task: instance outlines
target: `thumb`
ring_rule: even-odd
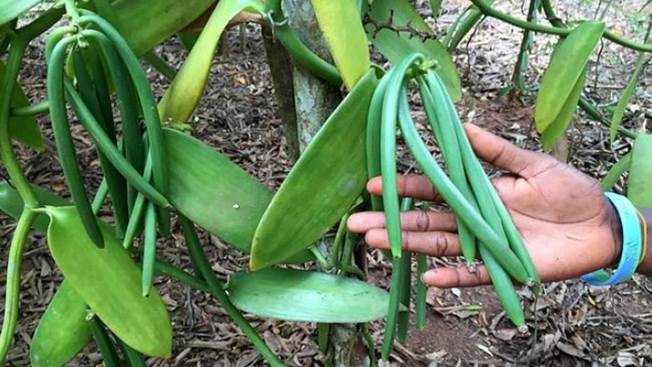
[[[517,147],[506,140],[470,123],[465,123],[464,126],[469,140],[478,158],[497,167],[526,178],[537,172],[542,165],[546,165],[551,163],[552,158],[544,154],[523,149]]]

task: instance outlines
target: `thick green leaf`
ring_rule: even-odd
[[[349,0],[311,0],[319,26],[328,45],[336,65],[346,86],[350,90],[361,77],[366,73],[370,66],[370,59],[367,39],[356,2]]]
[[[59,207],[48,206],[46,209],[50,219],[47,235],[50,250],[57,265],[63,273],[66,280],[99,318],[103,321],[112,332],[131,347],[147,355],[165,358],[171,356],[172,334],[169,316],[166,308],[157,292],[153,290],[147,298],[142,296],[140,267],[131,259],[129,254],[113,236],[113,231],[105,224],[100,222],[105,242],[105,248],[98,248],[85,232],[78,213],[73,206]]]
[[[613,113],[610,125],[610,140],[612,144],[615,139],[618,129],[620,126],[626,109],[638,83],[638,80],[647,55],[641,53],[638,58],[636,65],[632,74],[629,79],[621,97]]]
[[[142,55],[191,23],[198,17],[212,4],[215,0],[186,0],[182,1],[174,0],[118,0],[113,5],[119,23],[117,27],[122,35],[126,38],[133,51],[138,55]]]
[[[600,40],[605,28],[604,22],[586,21],[577,26],[569,35],[558,44],[551,57],[549,65],[545,72],[536,98],[535,115],[535,127],[540,132],[544,132],[554,122],[558,122],[558,116],[567,108],[568,100],[574,97],[579,81],[583,80],[587,63],[594,49]]]
[[[0,26],[16,18],[25,12],[41,2],[43,0],[5,0],[0,3]]]
[[[64,279],[40,320],[34,334],[30,348],[30,358],[32,367],[54,367],[63,366],[74,357],[90,342],[91,336],[90,325],[87,320],[88,310],[85,302]]]
[[[378,81],[374,70],[370,70],[356,85],[352,91],[327,120],[292,169],[267,209],[256,230],[252,246],[250,269],[256,270],[281,262],[306,249],[336,222],[350,207],[363,190],[366,180],[365,136],[366,116],[371,97]]]
[[[237,165],[202,142],[176,130],[164,129],[164,138],[167,150],[168,170],[170,177],[168,191],[168,199],[178,211],[198,225],[217,236],[222,240],[243,252],[249,253],[256,228],[273,196],[273,192]],[[308,251],[304,252],[289,260],[290,263],[302,263],[312,259]]]
[[[162,121],[181,122],[187,122],[204,92],[216,48],[221,35],[231,19],[246,8],[263,13],[262,4],[255,0],[220,0],[217,5],[178,73],[159,103],[159,110]]]
[[[630,172],[628,180],[627,195],[634,205],[641,207],[652,208],[652,135],[646,134],[640,134],[636,139],[634,143]]]
[[[550,151],[559,138],[563,136],[570,124],[577,107],[577,105],[583,89],[586,73],[584,72],[577,81],[577,82],[567,99],[564,100],[563,104],[560,103],[560,109],[558,114],[556,117],[541,134],[541,141],[545,151]]]
[[[23,202],[17,191],[6,181],[2,181],[0,184],[0,211],[2,211],[14,218],[19,218],[23,207]],[[69,202],[50,192],[32,184],[32,188],[41,204],[45,205],[62,206],[71,204]],[[39,214],[34,222],[33,227],[43,233],[46,233],[49,220],[48,216],[44,214]]]
[[[401,60],[407,55],[414,52],[419,52],[432,59],[437,61],[438,65],[436,72],[442,79],[447,88],[449,94],[454,101],[459,101],[461,97],[461,83],[454,64],[446,49],[438,40],[430,39],[425,41],[406,32],[397,33],[389,29],[377,30],[372,24],[368,24],[366,28],[368,36],[373,45],[391,62],[395,64]],[[375,22],[386,23],[392,14],[393,24],[403,27],[409,25],[416,30],[428,34],[433,34],[429,27],[407,0],[374,0],[370,7],[368,14]]]
[[[256,272],[239,272],[232,275],[227,288],[231,300],[236,307],[243,311],[262,317],[293,321],[336,323],[359,323],[381,318],[386,316],[390,297],[386,291],[356,279],[323,273],[290,269],[270,268]]]
[[[38,152],[42,152],[45,148],[42,139],[41,132],[36,120],[33,116],[21,116],[19,117],[11,117],[9,121],[9,132],[11,137],[33,148]],[[30,104],[21,87],[20,84],[16,83],[11,96],[11,102],[10,104],[12,108],[29,106]],[[4,82],[5,65],[0,61],[0,84]]]

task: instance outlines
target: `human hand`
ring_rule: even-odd
[[[617,214],[605,197],[597,181],[547,155],[518,148],[505,140],[471,124],[465,124],[466,133],[478,158],[510,173],[494,179],[493,183],[523,238],[524,242],[541,277],[544,282],[571,279],[615,263],[619,257],[621,244],[620,223]],[[457,234],[454,214],[450,212],[412,211],[401,214],[403,249],[433,256],[460,256],[461,252]],[[431,269],[424,274],[423,281],[429,285],[443,288],[477,286],[491,283],[485,267],[480,265],[472,274],[466,266]],[[387,249],[389,245],[382,212],[362,212],[351,215],[348,221],[349,231],[365,234],[366,243],[373,247]],[[441,198],[425,176],[399,176],[397,184],[399,195],[416,199],[440,202]],[[382,195],[382,184],[379,176],[368,181],[367,190],[373,195]]]

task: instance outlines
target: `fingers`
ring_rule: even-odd
[[[426,285],[441,288],[471,287],[483,285],[487,285],[491,283],[489,276],[485,267],[483,266],[478,266],[473,273],[465,266],[461,266],[454,268],[447,267],[443,268],[431,269],[423,274],[422,279]]]
[[[476,126],[465,122],[464,127],[470,142],[475,152],[479,158],[499,168],[504,169],[525,178],[528,178],[540,171],[542,166],[547,166],[555,162],[554,159],[544,154],[523,149],[517,147],[506,140]]]
[[[411,197],[416,199],[433,201],[434,202],[441,201],[440,197],[431,183],[425,176],[419,175],[402,175],[397,177],[397,184],[398,194],[403,197]],[[382,184],[381,177],[373,177],[367,184],[367,189],[370,194],[377,196],[382,196]]]
[[[401,228],[406,231],[419,231],[423,232],[428,231],[455,231],[457,227],[455,218],[453,214],[449,212],[414,211],[400,213]],[[364,233],[375,228],[385,228],[385,217],[383,212],[361,212],[350,215],[347,224],[350,231],[356,233]]]
[[[444,256],[459,256],[461,252],[457,235],[449,232],[438,231],[436,232],[416,232],[402,231],[402,248],[405,250],[437,257]],[[369,246],[382,249],[387,249],[390,247],[386,229],[372,229],[365,234],[365,241]]]

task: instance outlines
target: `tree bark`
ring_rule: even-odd
[[[300,151],[304,151],[322,125],[342,100],[342,96],[339,89],[322,81],[300,67],[294,65],[293,70],[294,103],[296,114],[297,131]],[[332,366],[345,367],[368,366],[367,350],[360,336],[359,324],[334,324],[330,326],[329,341],[331,352],[324,355],[332,355]],[[303,42],[318,55],[326,60],[332,61],[326,42],[322,38],[312,6],[309,0],[283,0],[283,8],[291,27],[295,29]]]

